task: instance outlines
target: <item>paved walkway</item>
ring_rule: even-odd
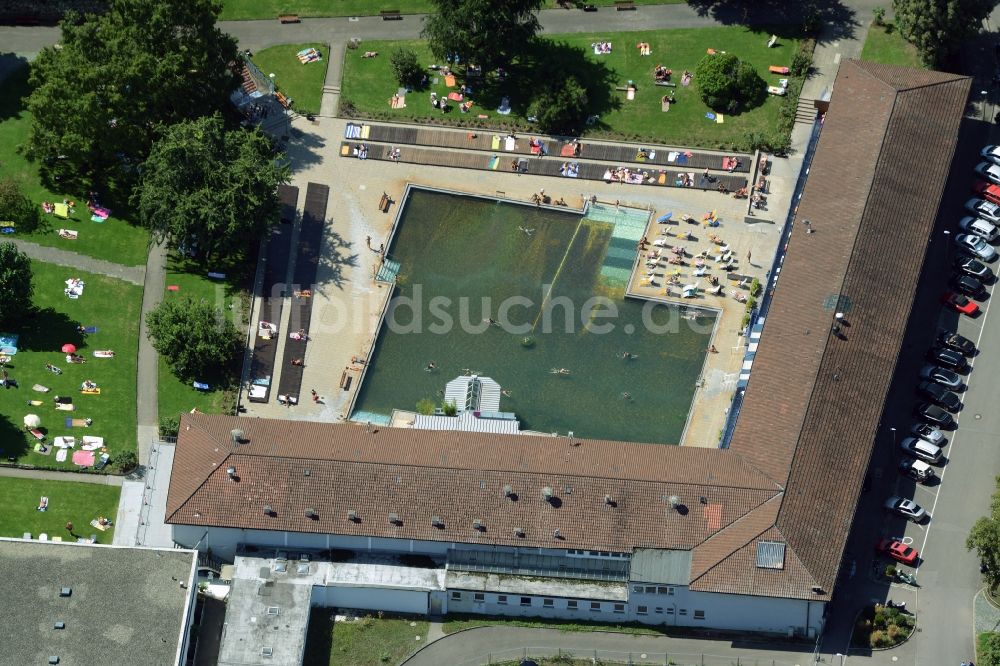
[[[70,267],[122,280],[137,285],[143,285],[145,270],[143,266],[129,267],[80,254],[19,239],[5,239],[5,241],[13,242],[19,249],[33,259],[58,265]]]
[[[0,470],[0,477],[57,481],[79,482],[100,485],[121,486],[123,481],[121,476],[76,473],[71,471],[56,471],[25,469],[2,466]]]
[[[761,666],[804,666],[815,663],[812,651],[796,645],[785,650],[772,642],[757,648],[753,643],[737,643],[733,641],[602,632],[576,632],[518,627],[492,626],[461,631],[432,642],[402,663],[408,666],[437,666],[444,663],[453,666],[470,666],[496,662],[515,662],[525,656],[534,657],[571,654],[578,658],[601,660],[618,663],[671,664],[678,666],[730,666],[736,663]]]
[[[158,356],[149,340],[146,322],[146,314],[155,308],[162,300],[165,287],[165,278],[167,255],[166,247],[162,244],[150,247],[145,273],[146,277],[141,310],[136,385],[137,430],[138,454],[140,465],[148,464],[151,445],[158,434]]]

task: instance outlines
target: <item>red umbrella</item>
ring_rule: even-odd
[[[71,354],[76,352],[77,350],[76,346],[70,343],[66,343],[61,348],[63,353]]]

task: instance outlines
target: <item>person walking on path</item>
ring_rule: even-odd
[[[366,238],[366,242],[368,249],[372,250],[371,241],[371,237],[369,234]]]

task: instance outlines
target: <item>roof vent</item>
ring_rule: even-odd
[[[62,597],[70,597],[72,594],[72,588],[70,587],[63,587],[60,589],[59,596]]]
[[[545,486],[542,490],[542,496],[545,501],[550,501],[553,496],[553,489],[549,486]]]
[[[356,523],[360,522],[357,512],[354,510],[348,510],[347,515],[348,520],[352,522]]]
[[[229,479],[235,481],[236,479],[236,468],[233,466],[229,466],[226,470],[227,476],[228,474]]]
[[[505,485],[503,488],[504,496],[508,498],[509,498],[514,494],[513,489],[511,485]]]
[[[305,511],[305,516],[308,518],[312,519],[316,519],[318,516],[314,508],[307,508]]]
[[[390,523],[397,526],[402,525],[402,521],[399,515],[392,512],[388,514],[388,519]]]
[[[60,657],[58,656],[50,656],[48,659],[48,664],[59,664],[60,662]]]
[[[239,445],[245,441],[245,435],[243,430],[237,429],[231,430],[231,435],[232,441],[234,445]]]
[[[62,630],[65,629],[65,622],[61,621],[59,621],[54,624],[54,629],[58,630]]]
[[[699,502],[704,505],[708,505],[708,498],[705,496],[700,496],[699,498]]]
[[[442,519],[438,516],[432,516],[431,521],[432,526],[439,529],[444,529],[444,523]]]
[[[617,506],[617,503],[609,493],[604,496],[604,501],[605,505],[613,508]]]
[[[553,538],[558,540],[563,538],[562,537],[559,529],[555,529],[553,532]]]
[[[812,586],[811,590],[813,594],[820,595],[825,594],[825,593],[824,589],[820,586]]]
[[[269,658],[273,656],[273,648],[270,646],[263,646],[261,649],[261,657]]]
[[[675,495],[671,495],[668,499],[668,502],[672,508],[677,509],[680,505],[680,501],[679,497]]]
[[[514,535],[519,538],[524,538],[525,536],[525,532],[523,528],[519,527],[515,527],[513,531]]]
[[[474,529],[481,532],[485,531],[485,527],[481,519],[475,519],[473,522]]]
[[[276,606],[269,606],[266,610],[266,614],[270,616],[275,616],[279,615],[280,607]]]
[[[303,474],[304,477],[308,477],[311,476],[311,470],[309,469],[304,469]]]
[[[272,516],[274,515],[274,511],[271,505],[264,505],[263,510],[264,514],[268,516]]]

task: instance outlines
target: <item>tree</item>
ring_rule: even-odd
[[[537,119],[539,129],[544,132],[558,134],[576,134],[583,124],[588,106],[588,96],[586,90],[575,77],[570,76],[564,79],[558,88],[554,87],[537,91],[528,109],[528,115]]]
[[[979,518],[971,529],[966,542],[967,549],[975,550],[981,562],[984,566],[983,576],[990,589],[994,591],[1000,586],[1000,477],[996,477],[997,488],[991,497],[991,508],[990,515]]]
[[[997,0],[893,0],[892,5],[896,23],[901,35],[915,46],[924,64],[930,67],[941,67],[949,58],[956,53],[962,44],[978,32],[983,21],[997,5]]]
[[[400,85],[415,88],[420,85],[424,72],[423,68],[420,64],[416,53],[410,49],[402,48],[395,48],[390,55],[390,65],[395,76]]]
[[[229,96],[239,82],[230,64],[238,60],[235,40],[214,26],[222,4],[217,0],[108,0],[108,11],[100,15],[68,13],[61,25],[62,37],[58,46],[44,48],[32,65],[30,81],[34,89],[28,101],[33,123],[23,152],[30,158],[40,160],[42,176],[49,185],[82,189],[93,181],[132,183],[139,165],[164,127],[176,122],[213,113],[226,107]]]
[[[176,376],[184,381],[203,380],[208,376],[220,374],[234,358],[240,346],[239,334],[234,324],[219,310],[205,300],[196,301],[190,298],[183,300],[166,300],[146,315],[149,338],[155,350],[165,358]]]
[[[20,232],[31,232],[37,228],[40,220],[39,207],[23,194],[20,183],[12,178],[8,177],[0,180],[0,209],[5,221],[15,222],[15,228]]]
[[[741,61],[733,54],[718,53],[704,56],[697,66],[695,76],[702,100],[712,109],[731,113],[760,104],[766,96],[766,83],[749,63]]]
[[[437,59],[444,60],[457,56],[462,63],[474,63],[489,71],[499,66],[508,66],[540,29],[536,12],[541,8],[542,0],[436,0],[431,0],[436,10],[431,12],[425,20],[422,36],[429,41],[432,52]]]
[[[172,248],[185,247],[189,253],[206,262],[245,247],[248,240],[261,237],[278,221],[280,208],[277,192],[278,185],[288,181],[289,168],[276,162],[271,141],[256,128],[227,130],[219,115],[180,123],[168,128],[163,137],[157,141],[143,167],[142,181],[132,200],[141,220],[157,238],[166,238]]]
[[[31,261],[27,255],[19,251],[16,245],[10,242],[0,243],[0,324],[7,325],[19,324],[31,310],[33,293]]]
[[[135,468],[138,464],[138,458],[136,452],[132,450],[122,450],[112,456],[109,462],[115,470],[122,474],[126,474]]]

